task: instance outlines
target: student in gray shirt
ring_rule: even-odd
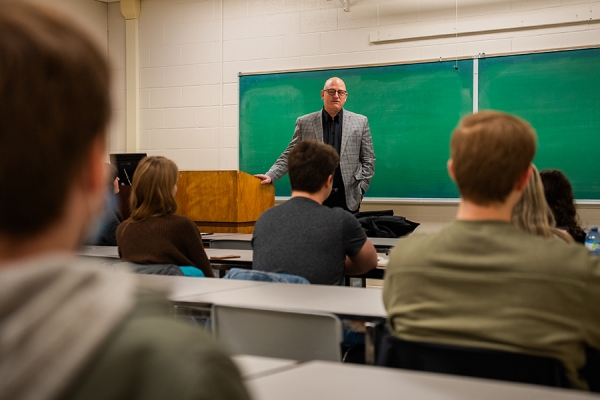
[[[258,220],[255,226],[252,242],[254,251],[253,260],[253,269],[257,270],[298,275],[304,277],[314,284],[343,285],[344,275],[359,275],[377,267],[377,255],[374,247],[353,215],[339,208],[329,208],[321,204],[328,198],[332,188],[333,174],[339,162],[339,156],[332,147],[314,140],[304,140],[296,145],[291,151],[288,158],[289,175],[292,188],[292,198],[285,203],[267,210]]]

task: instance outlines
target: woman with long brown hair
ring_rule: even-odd
[[[131,217],[121,224],[117,231],[117,240],[121,257],[126,261],[142,264],[174,264],[180,266],[193,266],[201,270],[207,278],[214,276],[202,244],[201,236],[195,224],[187,217],[175,214],[177,207],[175,196],[177,190],[178,170],[174,162],[164,157],[145,157],[138,165],[133,177],[133,185],[130,199]]]
[[[546,200],[552,211],[556,221],[556,225],[565,230],[573,237],[576,242],[584,243],[586,234],[581,226],[574,202],[574,196],[571,184],[563,172],[556,170],[544,170],[539,173],[543,183]]]

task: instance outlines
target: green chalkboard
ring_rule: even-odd
[[[290,142],[297,117],[323,108],[319,92],[328,78],[338,76],[344,80],[349,94],[345,108],[368,117],[372,134],[376,159],[375,174],[367,197],[402,198],[458,198],[458,193],[446,170],[446,164],[449,154],[449,139],[451,132],[461,117],[472,111],[472,87],[473,65],[471,60],[460,60],[456,70],[454,61],[330,70],[240,76],[240,169],[252,174],[266,172]],[[276,183],[276,195],[283,196],[291,194],[287,175]]]
[[[600,49],[583,49],[548,53],[490,58],[479,60],[479,110],[492,109],[501,110],[515,114],[529,121],[538,133],[539,146],[537,155],[534,162],[539,169],[553,168],[563,170],[571,181],[577,199],[600,199]]]
[[[460,118],[472,111],[473,60],[460,60],[456,70],[454,61],[330,70],[240,76],[240,169],[250,173],[264,173],[286,147],[292,137],[296,117],[320,109],[322,104],[319,94],[325,80],[333,75],[345,80],[349,94],[345,108],[369,117],[377,161],[372,185],[367,193],[367,197],[402,198],[458,198],[458,192],[446,173],[450,133]],[[539,140],[538,153],[534,161],[540,169],[553,168],[563,170],[571,180],[577,199],[600,200],[600,145],[600,49],[582,49],[544,53],[485,58],[478,61],[478,108],[500,110],[515,114],[529,121],[537,131]],[[276,194],[282,196],[291,193],[287,176],[276,183]]]

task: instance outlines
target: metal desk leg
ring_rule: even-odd
[[[365,365],[375,365],[375,350],[376,332],[376,328],[378,324],[375,322],[366,322],[364,326],[365,326]]]

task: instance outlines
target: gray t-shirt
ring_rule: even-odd
[[[304,277],[314,284],[343,285],[344,279],[345,255],[352,257],[359,253],[366,240],[366,236],[360,224],[353,215],[339,208],[330,208],[304,197],[294,197],[288,201],[264,212],[256,223],[252,241],[254,251],[253,260],[253,269],[264,271],[297,275]]]

